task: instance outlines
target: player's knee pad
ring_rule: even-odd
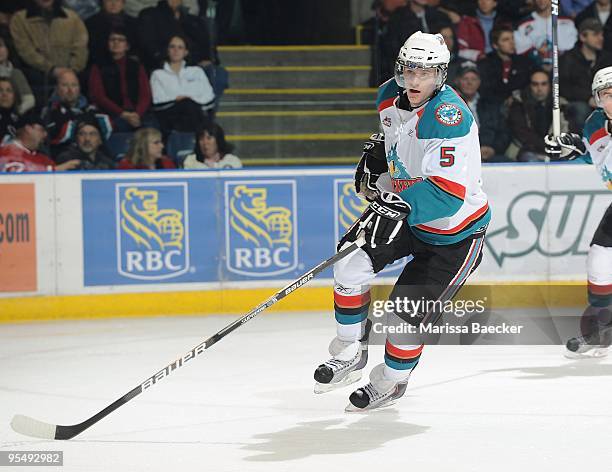
[[[595,244],[593,244],[589,250],[587,261],[587,271],[589,283],[596,285],[603,286],[612,284],[612,247],[606,247]]]
[[[588,289],[589,303],[596,307],[609,307],[612,303],[612,247],[606,247],[594,244],[589,249],[587,261]]]
[[[359,248],[358,250],[334,264],[334,281],[345,286],[353,286],[368,285],[374,279],[375,275],[373,269],[372,262],[366,252]]]

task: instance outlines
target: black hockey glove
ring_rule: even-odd
[[[362,156],[355,172],[355,185],[356,193],[371,202],[378,196],[379,192],[376,186],[376,182],[381,174],[388,171],[384,141],[384,133],[372,134],[369,140],[364,143]]]
[[[359,221],[359,227],[364,230],[366,243],[372,248],[381,245],[391,244],[398,236],[407,216],[411,210],[409,204],[404,201],[399,195],[388,192],[382,192],[368,207],[364,212]]]
[[[545,143],[545,151],[552,159],[559,160],[572,160],[586,153],[586,147],[582,139],[578,134],[570,133],[561,133],[560,136],[547,135],[544,139]]]

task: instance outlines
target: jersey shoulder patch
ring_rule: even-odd
[[[450,86],[444,86],[442,90],[426,106],[421,116],[417,125],[417,135],[419,139],[446,139],[466,136],[469,132],[474,119],[471,112],[465,103]]]
[[[583,130],[583,137],[591,144],[599,137],[598,134],[601,134],[601,130],[605,128],[606,117],[603,109],[599,108],[591,113],[585,122]],[[604,132],[605,135],[605,129]]]
[[[377,97],[376,106],[379,112],[388,107],[392,105],[400,90],[399,86],[396,82],[394,78],[392,78],[382,84],[379,88]]]

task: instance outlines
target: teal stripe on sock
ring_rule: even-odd
[[[342,314],[335,310],[335,318],[337,322],[344,325],[348,325],[360,323],[366,319],[368,315],[368,311],[367,310],[361,313],[353,315],[348,315]]]
[[[391,368],[395,369],[396,370],[409,370],[413,368],[418,362],[418,359],[416,359],[412,362],[402,363],[390,359],[386,354],[384,358],[385,360],[385,364]]]
[[[608,295],[602,295],[594,294],[588,291],[588,300],[590,305],[600,308],[604,308],[612,304],[612,296]]]

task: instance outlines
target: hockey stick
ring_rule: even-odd
[[[212,336],[189,351],[184,355],[150,377],[123,396],[90,418],[80,423],[72,425],[56,425],[44,422],[22,415],[15,415],[10,423],[13,430],[23,435],[46,439],[66,440],[74,437],[90,427],[158,382],[169,375],[189,361],[200,355],[207,349],[226,336],[255,317],[260,313],[313,279],[315,275],[357,250],[365,244],[364,236],[360,236],[357,240],[330,258],[324,261],[273,295],[242,317],[236,320]]]
[[[552,95],[553,93],[552,101],[553,135],[556,137],[560,136],[560,104],[559,73],[558,42],[558,27],[559,5],[559,0],[552,0],[551,8],[552,30]]]

